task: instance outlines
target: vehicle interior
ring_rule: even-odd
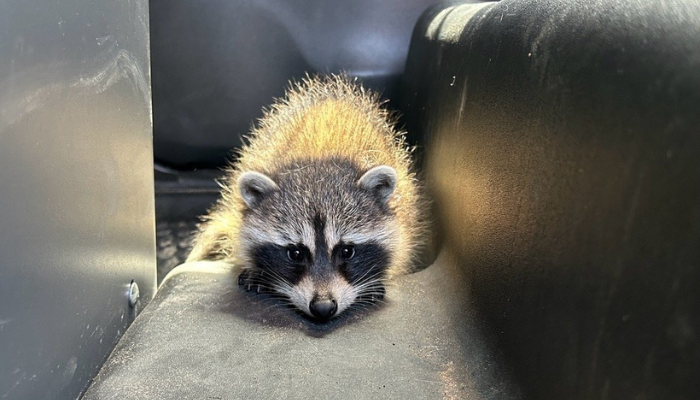
[[[8,0],[0,5],[0,399],[614,399],[697,399],[700,386],[700,3],[693,0],[654,2],[615,0],[505,0],[494,2],[414,0],[297,0],[132,0],[128,1]],[[221,261],[185,262],[200,219],[220,196],[219,180],[266,106],[283,96],[291,80],[340,72],[381,94],[385,107],[396,113],[414,151],[415,165],[430,201],[432,243],[415,272],[393,279],[381,304],[355,308],[328,322],[318,323],[264,295],[248,293],[237,285],[237,266]]]

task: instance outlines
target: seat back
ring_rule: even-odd
[[[412,134],[427,137],[427,172],[448,247],[458,255],[470,279],[470,297],[529,399],[696,399],[700,372],[700,5],[696,2],[567,2],[528,0],[507,1],[477,5],[442,5],[425,14],[416,29],[408,61],[404,110]]]
[[[184,0],[151,0],[153,95],[154,100],[155,152],[157,162],[176,168],[215,167],[223,165],[233,149],[240,147],[241,137],[248,132],[253,121],[262,116],[262,108],[270,105],[275,97],[282,97],[290,78],[300,79],[306,74],[344,71],[363,80],[366,85],[383,92],[386,98],[394,98],[404,66],[413,27],[419,16],[434,0],[355,0],[330,2],[321,0],[257,0],[253,1],[225,0],[194,1]]]

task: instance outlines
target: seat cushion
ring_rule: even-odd
[[[237,286],[237,277],[229,264],[218,262],[199,262],[180,265],[167,276],[154,299],[125,334],[85,395],[85,399],[291,398],[356,399],[385,398],[418,399],[505,399],[518,397],[470,315],[463,270],[454,265],[447,254],[441,254],[436,263],[420,272],[399,278],[388,289],[384,305],[349,312],[326,324],[317,324],[265,295],[247,293]]]

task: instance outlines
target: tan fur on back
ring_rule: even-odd
[[[389,165],[396,170],[398,177],[397,186],[389,205],[394,212],[399,229],[396,248],[401,249],[394,257],[388,272],[391,276],[409,269],[412,256],[423,243],[424,226],[423,207],[415,175],[411,170],[410,152],[404,142],[403,133],[396,132],[393,120],[387,111],[380,107],[377,96],[339,75],[322,78],[309,78],[291,86],[283,100],[279,100],[267,111],[249,136],[248,143],[239,151],[237,161],[229,167],[221,199],[205,219],[188,261],[207,259],[227,259],[236,263],[237,240],[244,205],[236,185],[239,175],[246,171],[256,171],[266,174],[272,174],[299,160],[320,159],[339,157],[352,161],[362,172],[379,165]]]

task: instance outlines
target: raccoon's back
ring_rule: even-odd
[[[251,170],[272,173],[299,160],[341,157],[353,162],[361,169],[367,169],[373,166],[385,164],[408,174],[410,158],[403,143],[403,137],[394,130],[393,121],[387,111],[380,107],[377,96],[339,76],[332,76],[327,78],[308,79],[292,87],[287,93],[286,98],[275,103],[264,115],[249,137],[249,143],[241,150],[235,170],[242,171]]]

